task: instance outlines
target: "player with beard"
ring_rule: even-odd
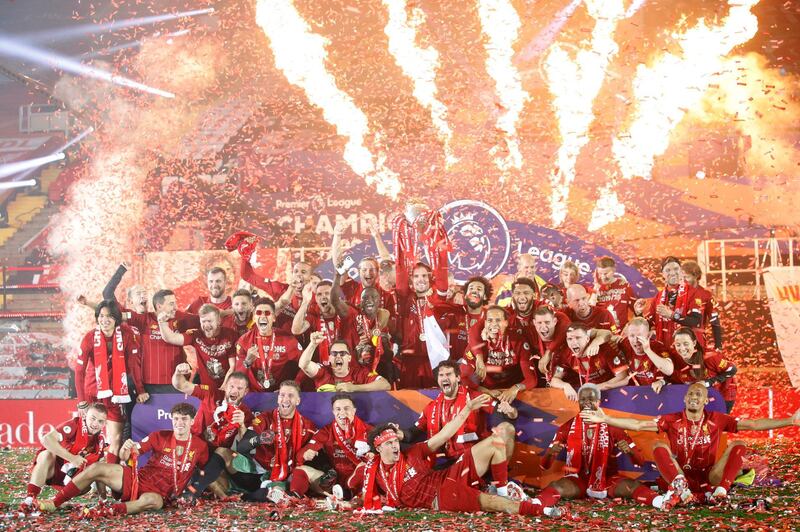
[[[331,399],[333,422],[318,431],[300,453],[305,463],[294,470],[290,490],[299,496],[305,496],[310,488],[319,494],[327,490],[329,482],[336,482],[331,491],[337,500],[349,499],[361,489],[360,484],[351,484],[350,481],[357,466],[365,462],[370,449],[367,440],[367,434],[373,427],[357,417],[357,410],[351,395],[344,393],[335,393]],[[333,466],[334,475],[328,475],[314,466],[323,461],[319,458],[326,458]]]
[[[532,337],[535,335],[533,321],[534,312],[539,304],[537,297],[538,288],[536,287],[535,282],[527,278],[518,278],[512,285],[511,307],[508,311],[508,315],[509,327],[515,330],[520,334],[524,333]]]
[[[425,407],[419,418],[411,429],[403,431],[406,441],[413,441],[423,434],[429,439],[439,432],[465,405],[467,401],[476,398],[480,394],[461,385],[460,365],[452,361],[443,361],[436,368],[437,383],[441,393]],[[454,462],[479,441],[489,437],[488,417],[495,409],[507,419],[513,420],[518,418],[518,410],[505,401],[494,401],[482,408],[471,412],[468,418],[451,439],[444,443],[444,456]],[[513,454],[515,428],[507,421],[497,425],[498,430],[504,431],[508,437],[506,452],[508,457]]]
[[[123,427],[126,417],[125,405],[131,402],[131,392],[128,387],[129,377],[131,377],[137,390],[143,390],[139,337],[128,327],[122,323],[121,311],[115,302],[103,301],[95,308],[96,327],[84,336],[76,362],[75,385],[79,401],[100,402],[105,406],[107,413],[108,461],[114,463],[121,444]],[[136,397],[137,402],[144,402],[148,395],[140,393]]]
[[[395,307],[395,300],[390,290],[379,283],[379,260],[373,257],[364,257],[358,264],[359,283],[347,277],[344,268],[339,271],[340,275],[344,276],[345,280],[341,282],[341,289],[345,301],[355,307],[359,307],[364,290],[368,288],[374,288],[379,294],[379,306],[393,314]],[[341,238],[346,228],[346,222],[340,221],[335,224],[331,250],[331,260],[337,269],[342,267],[344,260],[341,251]],[[381,237],[377,227],[374,223],[369,223],[369,229],[372,235],[381,260],[391,260],[391,256]]]
[[[486,312],[486,319],[481,335],[483,342],[476,350],[476,357],[481,357],[485,362],[485,377],[479,380],[479,390],[498,400],[511,403],[520,391],[536,388],[537,384],[536,363],[533,357],[536,352],[533,341],[528,334],[521,334],[509,329],[505,309],[497,306],[490,306]]]
[[[191,330],[181,334],[171,329],[166,314],[159,315],[159,323],[160,331],[164,341],[173,345],[185,347],[192,346],[195,355],[187,358],[199,375],[201,384],[222,388],[229,374],[233,372],[236,364],[236,344],[238,337],[234,330],[221,327],[221,321],[220,311],[213,304],[204,304],[199,310],[200,330]]]
[[[254,287],[266,293],[274,302],[283,299],[282,304],[278,305],[272,312],[278,311],[275,317],[275,328],[286,333],[290,332],[293,319],[302,299],[302,288],[311,281],[313,273],[313,266],[301,260],[293,264],[289,283],[282,282],[264,278],[255,271],[254,266],[257,262],[257,255],[256,250],[259,238],[251,233],[240,231],[230,236],[225,244],[227,250],[231,252],[238,250],[241,257],[241,273],[242,279]]]
[[[538,348],[541,355],[537,367],[539,376],[550,385],[556,367],[566,364],[572,355],[566,341],[566,332],[571,323],[567,315],[546,305],[542,305],[535,310],[533,318],[533,327],[535,331],[535,338],[538,342]]]
[[[710,324],[714,341],[714,347],[718,350],[722,349],[723,335],[723,331],[721,325],[716,301],[711,292],[706,288],[700,285],[699,281],[702,276],[702,271],[699,265],[693,261],[684,261],[681,266],[682,271],[686,283],[695,290],[695,304],[702,309],[702,318],[701,322],[695,329],[695,333],[698,339],[703,338],[704,346],[706,345],[705,336],[706,327]]]
[[[675,331],[682,326],[696,328],[702,321],[702,309],[696,303],[696,290],[683,280],[680,261],[674,257],[667,257],[662,263],[662,273],[665,283],[665,287],[657,293],[653,299],[638,299],[633,306],[635,315],[645,317],[650,322],[655,333],[655,339],[663,344],[667,345],[671,343]]]
[[[491,299],[492,291],[492,286],[490,281],[484,277],[472,277],[466,281],[463,303],[448,300],[435,293],[432,297],[434,314],[439,322],[443,330],[450,334],[450,360],[460,362],[462,377],[469,380],[473,374],[477,374],[478,378],[485,378],[485,366],[483,358],[475,357],[475,347],[483,343],[480,336],[486,318],[486,306]]]
[[[385,391],[391,388],[389,382],[379,375],[358,364],[351,364],[351,356],[349,347],[343,340],[333,340],[329,354],[329,365],[321,365],[312,360],[313,355],[319,345],[325,341],[325,334],[319,331],[310,334],[310,342],[301,355],[299,362],[299,368],[310,378],[314,380],[314,388],[318,391],[358,392],[367,391]]]
[[[358,308],[354,307],[346,302],[340,288],[340,274],[335,272],[331,293],[331,302],[341,320],[340,325],[340,337],[349,346],[353,346],[358,364],[381,376],[392,384],[396,379],[396,374],[388,329],[390,314],[387,310],[379,307],[380,293],[373,287],[368,287],[363,290]]]
[[[565,476],[549,484],[538,496],[544,506],[553,506],[561,499],[571,500],[588,498],[599,499],[626,498],[661,509],[672,495],[660,496],[642,483],[619,475],[616,456],[620,453],[626,453],[635,465],[641,467],[644,463],[644,457],[631,438],[625,431],[607,424],[585,422],[581,416],[576,416],[560,426],[541,463],[544,470],[549,469],[561,451],[566,448]],[[601,393],[595,384],[584,384],[578,392],[578,402],[582,412],[594,412],[599,409]]]
[[[639,317],[631,319],[625,330],[626,337],[616,344],[619,351],[625,356],[630,376],[630,384],[637,386],[645,386],[650,385],[655,392],[660,392],[666,381],[674,372],[674,365],[671,352],[666,346],[651,338],[649,325],[646,319]]]
[[[282,500],[294,469],[302,463],[302,449],[306,446],[317,431],[314,423],[301,415],[297,409],[301,400],[299,386],[293,381],[284,381],[279,386],[277,398],[277,408],[271,411],[262,412],[255,417],[251,426],[236,444],[234,450],[238,455],[233,462],[233,466],[240,472],[233,477],[238,486],[246,490],[245,500],[262,502],[268,499],[275,503]]]
[[[629,314],[633,314],[633,307],[636,297],[631,286],[624,277],[616,272],[616,261],[610,257],[605,256],[597,259],[594,275],[594,293],[596,297],[596,306],[609,310],[615,320],[617,326],[621,331],[629,320]]]
[[[536,275],[536,271],[538,258],[528,253],[520,253],[517,258],[517,269],[512,279],[501,284],[495,299],[495,304],[505,308],[512,304],[513,286],[515,281],[523,278],[531,280],[533,285],[536,300],[540,299],[540,287],[545,283],[542,279]]]
[[[279,383],[296,377],[298,370],[297,364],[302,348],[294,336],[274,327],[276,316],[274,302],[267,298],[256,299],[254,312],[255,326],[237,341],[236,348],[237,368],[248,376],[250,392],[277,391]]]
[[[40,438],[41,447],[35,455],[27,488],[27,495],[21,504],[20,511],[28,514],[38,509],[38,504],[33,504],[46,483],[58,490],[88,466],[100,460],[106,448],[106,442],[103,433],[107,418],[107,410],[102,403],[93,403],[87,409],[85,413],[61,424]]]
[[[117,464],[95,463],[79,474],[52,500],[40,502],[40,510],[51,512],[88,489],[92,482],[100,482],[111,489],[115,496],[123,502],[111,505],[102,504],[93,509],[84,510],[84,517],[92,518],[139,513],[150,510],[157,510],[172,503],[189,481],[195,469],[205,464],[208,458],[208,446],[203,439],[191,433],[191,426],[196,412],[194,407],[187,403],[177,403],[171,410],[172,429],[153,432],[138,443],[127,439],[120,451],[120,459],[126,462],[129,458],[135,463],[133,467]],[[153,451],[145,466],[141,468],[135,467],[138,456]]]
[[[580,386],[589,383],[596,384],[601,391],[612,389],[626,385],[629,379],[627,366],[624,361],[607,343],[611,337],[610,332],[603,330],[589,330],[585,325],[572,323],[567,329],[566,338],[567,345],[571,352],[570,358],[556,367],[551,382],[551,387],[562,389],[569,400],[577,401],[577,394],[574,383]],[[592,332],[596,335],[592,339]]]
[[[726,405],[726,412],[731,413],[736,397],[736,378],[737,368],[734,363],[715,350],[703,348],[695,335],[694,330],[687,327],[677,329],[674,336],[673,347],[679,358],[676,364],[675,370],[671,376],[671,382],[676,383],[688,384],[698,382],[707,387],[714,387],[721,393]]]
[[[592,306],[590,303],[590,297],[584,286],[577,284],[572,284],[566,291],[568,308],[565,311],[571,322],[573,323],[586,325],[588,329],[604,329],[616,333],[618,329],[613,315],[605,308],[598,306]]]
[[[220,267],[213,267],[207,274],[207,284],[208,296],[199,296],[185,308],[187,313],[198,314],[200,309],[203,305],[210,304],[221,310],[227,310],[232,308],[232,298],[225,293],[227,282],[226,273],[224,269]]]
[[[519,501],[482,492],[471,486],[490,470],[498,491],[506,486],[508,475],[507,436],[500,430],[472,446],[456,463],[445,469],[433,469],[436,452],[457,433],[461,425],[469,419],[471,412],[483,408],[491,399],[486,395],[482,395],[468,401],[438,433],[426,441],[412,446],[405,453],[400,450],[401,433],[394,424],[384,424],[376,427],[368,434],[368,441],[378,456],[370,464],[358,467],[353,476],[363,478],[363,490],[364,510],[377,513],[385,509],[417,508],[450,512],[503,512],[512,514],[560,516],[560,511],[553,508],[544,508],[538,499]],[[381,504],[380,491],[386,495],[386,506]]]
[[[328,281],[322,281],[316,285],[316,291],[312,293],[310,285],[304,286],[302,302],[293,320],[291,333],[298,337],[309,332],[320,332],[324,334],[324,341],[318,345],[316,360],[323,365],[329,364],[329,353],[332,342],[342,334],[342,318],[338,316],[336,310],[333,306],[331,298],[332,283]],[[317,302],[318,313],[308,311],[313,299]]]
[[[600,409],[582,412],[581,417],[589,423],[601,423],[627,430],[665,433],[670,445],[659,442],[655,442],[653,455],[664,483],[669,486],[669,490],[679,495],[679,501],[685,503],[693,500],[719,502],[725,501],[731,485],[740,472],[743,456],[746,450],[744,442],[738,440],[729,443],[719,460],[716,459],[723,432],[736,433],[740,431],[765,431],[791,426],[800,426],[800,408],[792,417],[780,419],[769,419],[739,420],[726,414],[705,410],[709,402],[707,389],[701,382],[688,386],[684,399],[685,410],[648,419],[638,419],[611,417]]]
[[[222,317],[222,327],[234,330],[237,335],[237,339],[248,332],[254,326],[253,311],[253,297],[251,292],[246,289],[238,289],[232,296],[232,314]]]
[[[209,444],[213,451],[201,474],[196,476],[185,490],[195,499],[226,470],[231,474],[236,474],[231,464],[235,454],[231,449],[236,439],[241,439],[253,420],[253,415],[249,408],[242,402],[248,391],[248,380],[246,375],[240,372],[233,372],[227,380],[223,390],[207,385],[196,385],[187,380],[192,372],[191,366],[185,363],[177,366],[173,378],[173,386],[182,393],[196,397],[200,400],[200,405],[192,426],[192,433],[205,439]],[[225,490],[215,490],[223,494]]]

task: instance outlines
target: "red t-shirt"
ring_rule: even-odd
[[[59,444],[73,454],[83,456],[90,464],[98,461],[103,455],[108,445],[103,432],[93,435],[86,433],[84,443],[80,443],[83,439],[82,431],[84,430],[84,423],[80,417],[75,417],[62,423],[55,428],[60,437]],[[45,450],[45,447],[40,447],[39,452]],[[80,434],[82,438],[76,442]]]
[[[503,339],[495,343],[483,342],[477,353],[483,354],[486,371],[486,376],[481,385],[489,389],[502,389],[510,387],[518,383],[524,383],[527,390],[535,388],[538,384],[534,354],[538,352],[531,339],[526,335],[520,335],[507,329]]]
[[[567,452],[583,452],[581,463],[583,467],[578,471],[578,476],[587,481],[591,471],[587,468],[591,466],[591,455],[587,456],[587,454],[591,448],[588,431],[583,435],[586,445],[582,445],[582,449],[569,449],[569,433],[576,418],[572,418],[560,426],[553,439],[553,443],[559,443],[566,447]],[[633,440],[624,430],[611,426],[607,426],[609,438],[607,445],[609,446],[608,459],[606,470],[606,478],[610,479],[618,474],[618,465],[615,457],[619,454],[616,448],[617,441],[626,441],[633,449],[635,446]]]
[[[575,312],[569,308],[565,309],[566,314],[572,323],[582,324],[592,329],[604,329],[616,333],[618,329],[613,315],[606,309],[595,305],[587,317],[583,318],[579,318]]]
[[[541,378],[540,382],[550,382],[556,367],[563,366],[571,356],[571,352],[566,343],[566,331],[571,323],[568,316],[564,313],[560,311],[555,311],[556,323],[555,328],[550,340],[544,340],[534,326],[534,337],[538,344],[538,349],[542,356],[549,351],[551,356],[547,375],[541,375],[537,368],[537,375]]]
[[[435,294],[432,298],[434,313],[443,331],[449,333],[451,360],[458,360],[463,359],[474,368],[474,356],[471,350],[477,343],[481,343],[480,334],[485,322],[485,308],[479,314],[469,314],[466,305],[457,305],[447,301]]]
[[[704,355],[703,363],[705,375],[703,379],[697,379],[693,374],[693,365],[687,363],[679,356],[674,357],[675,369],[671,377],[672,382],[680,384],[688,384],[715,377],[720,374],[727,372],[736,367],[730,359],[726,359],[722,354],[714,350],[707,350]],[[737,387],[735,377],[731,377],[720,383],[713,384],[720,393],[725,401],[735,401]]]
[[[349,367],[349,371],[347,375],[343,377],[336,377],[333,372],[333,369],[331,365],[321,366],[314,378],[314,386],[317,390],[324,385],[334,385],[340,383],[366,384],[374,382],[378,376],[377,374],[371,374],[368,368],[363,367],[351,360]]]
[[[94,342],[95,330],[90,330],[84,337],[81,343],[80,352],[78,356],[75,376],[78,401],[97,399],[97,386],[94,361]],[[138,393],[144,393],[139,335],[130,327],[124,324],[120,327],[122,332],[127,375],[132,379]],[[101,337],[105,342],[109,372],[109,379],[111,376],[114,332],[110,338],[101,333]]]
[[[183,334],[183,346],[192,346],[196,350],[198,361],[198,366],[197,370],[202,384],[213,385],[218,388],[222,386],[225,377],[230,367],[230,359],[236,357],[236,343],[239,336],[233,329],[221,328],[214,338],[208,338],[202,330],[192,329]]]
[[[629,314],[632,310],[636,297],[630,284],[626,281],[617,277],[612,284],[605,285],[601,285],[599,290],[596,290],[597,298],[597,307],[607,309],[615,319],[617,326],[621,329],[625,326],[628,320]]]
[[[738,428],[737,421],[734,417],[718,412],[705,411],[703,419],[697,422],[692,422],[687,419],[684,412],[663,415],[656,418],[658,431],[667,434],[672,452],[676,458],[677,463],[682,467],[689,463],[691,470],[708,471],[714,466],[721,437],[723,432],[737,433]]]
[[[598,384],[609,381],[618,373],[627,368],[627,365],[621,356],[606,344],[602,344],[597,355],[591,357],[585,356],[571,356],[568,363],[560,366],[566,372],[572,371],[577,377],[579,385],[589,383]]]
[[[209,453],[208,446],[204,440],[197,436],[192,434],[188,441],[176,441],[172,430],[164,430],[151,433],[139,443],[139,453],[143,454],[152,451],[146,465],[138,470],[139,488],[139,494],[150,492],[159,493],[165,500],[177,497],[187,485],[196,469],[203,466],[208,461]],[[176,450],[177,446],[183,447],[182,453],[178,456]]]
[[[653,363],[646,354],[637,355],[632,347],[628,338],[624,338],[617,346],[626,359],[629,372],[632,376],[629,384],[640,386],[650,385],[660,378],[667,378]],[[661,343],[655,340],[650,340],[650,347],[659,357],[666,358],[675,359],[670,349]]]
[[[294,439],[292,437],[292,419],[284,419],[282,425],[283,425],[285,440],[288,446],[290,461],[290,469],[302,463],[302,451],[317,432],[317,428],[310,419],[302,417],[301,424],[300,444],[295,448],[292,443]],[[252,428],[258,435],[266,431],[274,431],[277,429],[273,425],[273,416],[274,411],[267,411],[259,413],[253,420]],[[272,466],[272,461],[275,455],[275,443],[271,445],[260,445],[256,448],[256,452],[254,458],[261,466],[269,472]],[[296,411],[295,415],[300,415]]]
[[[306,449],[311,449],[317,451],[324,449],[325,453],[331,461],[337,473],[340,482],[348,480],[359,464],[353,463],[342,448],[334,433],[336,429],[334,426],[335,421],[330,424],[317,431],[309,443],[300,454],[302,455]],[[366,441],[357,443],[354,435],[350,438],[344,438],[353,451],[357,450],[355,445],[364,446],[368,445]],[[365,423],[367,434],[374,426]]]
[[[447,458],[456,458],[461,455],[490,434],[487,424],[488,417],[494,410],[494,401],[481,409],[472,411],[459,432],[446,442],[444,448],[444,453]],[[439,418],[439,430],[458,414],[457,402],[456,398],[450,399],[445,397],[442,408],[437,410],[437,399],[428,403],[415,424],[418,429],[425,432],[428,440],[434,436],[436,424],[433,419],[434,414]],[[467,400],[477,397],[480,393],[468,389],[467,394]]]
[[[201,401],[192,428],[192,433],[202,437],[215,447],[222,447],[231,448],[239,427],[228,422],[225,417],[229,412],[229,406],[240,409],[245,415],[244,426],[251,426],[253,415],[249,408],[243,403],[236,405],[229,405],[225,400],[225,393],[217,388],[201,384],[195,386],[192,395]]]
[[[149,312],[145,314],[131,312],[128,323],[139,331],[141,342],[142,365],[143,383],[157,385],[170,384],[176,366],[185,361],[182,347],[169,344],[163,340],[155,313]],[[172,330],[183,331],[193,328],[199,328],[199,320],[196,315],[188,314],[178,311],[175,318],[169,321],[168,325]]]
[[[236,345],[237,368],[247,374],[250,382],[250,392],[275,391],[280,383],[285,380],[294,380],[297,376],[298,368],[297,364],[303,349],[294,336],[279,330],[274,330],[274,334],[269,336],[260,336],[257,326],[253,327],[250,331],[239,339]],[[261,338],[263,352],[257,356],[250,368],[245,368],[244,363],[247,353],[251,346],[256,345],[259,337]],[[263,384],[267,375],[271,373],[269,390],[265,390]]]
[[[214,303],[210,301],[210,296],[198,296],[194,301],[187,306],[186,312],[192,314],[198,314],[201,307],[205,304],[211,304],[220,310],[227,310],[232,308],[232,300],[231,296],[227,296],[221,303]]]

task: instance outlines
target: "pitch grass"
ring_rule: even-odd
[[[16,515],[16,507],[23,498],[33,452],[29,450],[0,450],[0,530],[124,530],[128,531],[173,530],[323,530],[515,530],[548,529],[571,530],[693,530],[713,528],[727,530],[796,530],[800,528],[800,453],[797,440],[788,440],[776,443],[755,442],[753,448],[769,460],[772,475],[784,480],[783,486],[739,488],[734,491],[731,498],[732,504],[741,504],[757,498],[772,497],[773,505],[771,511],[759,513],[727,507],[682,507],[668,513],[620,501],[578,501],[565,504],[566,514],[558,519],[483,514],[465,515],[415,511],[404,511],[378,516],[360,516],[349,513],[335,513],[289,509],[276,520],[269,520],[271,506],[238,502],[204,502],[193,508],[174,509],[133,516],[86,521],[80,519],[76,510],[82,505],[91,505],[97,502],[88,497],[77,498],[71,507],[54,514],[22,519]],[[54,491],[47,487],[42,494],[43,498],[51,497]]]

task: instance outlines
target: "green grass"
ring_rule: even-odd
[[[361,516],[346,512],[338,513],[289,509],[277,520],[269,520],[270,506],[235,502],[205,502],[193,508],[173,509],[141,515],[95,521],[84,521],[77,518],[76,505],[95,503],[88,497],[77,498],[71,511],[68,507],[55,514],[23,519],[11,516],[24,495],[28,472],[33,452],[28,450],[0,450],[0,514],[0,529],[19,530],[65,530],[122,529],[132,532],[143,530],[244,530],[267,529],[296,530],[458,530],[598,529],[609,530],[693,530],[713,528],[740,530],[795,530],[800,522],[800,489],[799,485],[800,457],[794,449],[797,442],[789,440],[781,443],[758,443],[753,446],[770,461],[772,473],[785,481],[782,487],[757,487],[737,489],[731,496],[732,504],[768,496],[774,499],[772,511],[761,513],[748,512],[731,508],[695,507],[681,507],[668,514],[638,505],[618,501],[575,501],[566,504],[567,515],[557,520],[528,518],[517,516],[480,514],[471,515],[413,511],[404,511],[378,516]],[[46,487],[41,497],[52,497],[53,490]]]

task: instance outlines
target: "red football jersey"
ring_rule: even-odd
[[[297,364],[303,349],[294,336],[279,330],[274,330],[274,334],[267,336],[261,336],[256,326],[239,339],[236,345],[237,368],[247,374],[249,379],[251,392],[274,391],[283,380],[294,380],[297,376],[298,368]],[[244,368],[244,361],[251,346],[258,345],[260,339],[262,351],[249,368]],[[270,385],[268,389],[264,389],[264,380],[269,377]]]
[[[631,380],[629,381],[631,385],[641,386],[650,385],[660,378],[668,378],[657,368],[646,354],[637,355],[632,347],[628,338],[626,338],[618,344],[618,348],[625,357],[629,372],[632,376]],[[675,361],[676,356],[674,356],[670,349],[660,342],[650,339],[650,348],[659,356],[663,358],[669,358]]]
[[[236,344],[238,337],[233,329],[221,328],[215,337],[209,339],[202,330],[194,329],[182,334],[184,346],[192,346],[196,350],[198,361],[198,366],[197,370],[202,384],[213,385],[218,388],[222,386],[225,377],[230,367],[230,359],[236,359]]]
[[[322,386],[327,385],[334,385],[340,383],[367,384],[376,381],[378,374],[371,374],[369,369],[361,366],[352,359],[349,366],[349,371],[347,375],[343,377],[335,377],[332,366],[321,366],[318,372],[313,379],[315,388],[318,389]]]
[[[627,324],[629,315],[632,311],[636,297],[630,284],[623,279],[617,278],[613,283],[606,285],[601,285],[599,290],[594,291],[597,295],[597,307],[606,309],[611,313],[615,320],[616,324],[620,330]]]
[[[709,350],[705,352],[703,362],[705,376],[703,380],[715,377],[721,373],[725,373],[736,367],[731,360],[726,358],[720,353],[714,350]],[[675,369],[671,378],[672,382],[682,384],[690,384],[701,380],[694,377],[692,370],[696,368],[689,364],[687,364],[680,356],[674,357]],[[737,385],[735,377],[731,377],[720,383],[715,383],[714,386],[720,393],[725,401],[735,401]]]
[[[189,440],[179,442],[175,438],[172,430],[164,430],[151,433],[139,443],[139,454],[152,453],[144,467],[138,470],[139,494],[150,492],[158,493],[165,499],[175,498],[184,490],[195,470],[203,466],[208,461],[209,453],[208,446],[204,440],[197,436],[192,434]]]
[[[684,469],[687,465],[690,470],[709,471],[715,463],[721,437],[724,432],[736,433],[738,429],[737,421],[734,417],[718,412],[705,411],[702,420],[695,422],[688,420],[684,412],[663,415],[656,418],[658,431],[666,434],[672,451],[679,465]]]
[[[456,458],[468,450],[476,443],[489,436],[488,423],[488,417],[494,410],[494,401],[480,409],[470,412],[469,416],[462,426],[460,431],[444,444],[444,455],[449,458]],[[440,394],[442,401],[441,409],[437,403],[438,397],[427,405],[414,425],[426,433],[428,440],[436,434],[435,429],[438,423],[439,430],[458,414],[457,398],[449,399]],[[467,399],[473,399],[481,394],[477,391],[467,390]],[[438,421],[434,421],[434,416],[439,417]]]
[[[220,310],[228,310],[232,308],[232,300],[231,296],[227,296],[221,303],[212,303],[210,300],[210,296],[198,296],[194,301],[187,306],[186,312],[192,314],[198,314],[200,308],[205,304],[211,304]]]
[[[311,449],[317,451],[323,450],[331,461],[333,466],[336,471],[340,483],[346,483],[353,473],[358,465],[353,463],[342,448],[335,434],[334,422],[317,431],[309,443],[304,449]],[[368,446],[366,441],[356,441],[354,435],[350,438],[342,437],[346,443],[351,446],[351,450],[356,450],[356,446]],[[365,423],[367,434],[374,426]]]
[[[235,438],[238,428],[229,422],[226,418],[229,414],[230,407],[237,408],[243,412],[245,417],[244,422],[244,427],[251,426],[253,415],[249,408],[242,402],[238,406],[230,405],[225,401],[225,392],[216,388],[201,384],[195,386],[192,395],[200,400],[200,404],[192,426],[192,433],[202,437],[215,447],[223,447],[230,448]]]
[[[292,443],[296,439],[292,437],[292,420],[289,419],[283,420],[284,436],[288,446],[290,459],[290,468],[294,467],[302,463],[302,458],[301,451],[309,442],[316,433],[317,429],[313,422],[309,418],[302,417],[301,424],[301,433],[299,436],[300,445],[295,448]],[[275,431],[276,427],[273,424],[274,410],[259,413],[253,420],[252,425],[252,429],[258,434],[267,431]],[[272,445],[260,445],[256,448],[256,452],[254,458],[261,466],[269,472],[272,466],[272,462],[275,455],[275,447],[273,443]]]
[[[623,370],[627,369],[627,365],[621,356],[606,344],[602,344],[597,355],[591,357],[587,356],[578,356],[572,355],[567,364],[560,366],[566,372],[572,371],[577,375],[579,386],[588,383],[599,384],[611,380],[618,373]]]
[[[607,309],[597,306],[591,308],[590,314],[584,318],[579,318],[575,312],[569,308],[565,309],[565,312],[571,322],[574,323],[582,324],[592,329],[603,329],[608,330],[614,333],[618,331],[615,319]]]
[[[140,335],[143,380],[144,384],[152,384],[157,385],[170,384],[175,367],[185,361],[182,347],[169,344],[163,340],[155,313],[149,312],[145,314],[131,312],[128,323],[139,331]],[[178,311],[175,318],[169,321],[168,326],[174,331],[183,331],[199,328],[199,320],[196,315],[188,314]]]
[[[503,339],[496,342],[483,342],[477,353],[483,354],[486,371],[486,377],[480,384],[489,389],[502,389],[510,387],[518,383],[524,383],[527,389],[535,388],[538,384],[534,354],[538,352],[531,339],[526,335],[519,335],[507,329]]]

